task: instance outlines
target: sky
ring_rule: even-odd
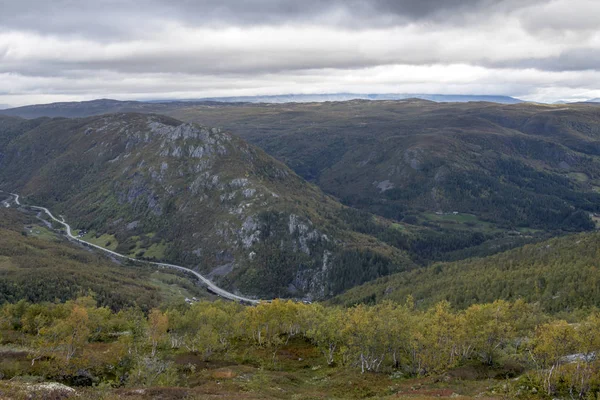
[[[531,101],[552,102],[560,100],[575,101],[600,97],[600,0],[219,0],[0,0],[0,107],[42,103],[110,98],[125,100],[184,99],[221,96],[334,93],[407,93],[508,95]]]

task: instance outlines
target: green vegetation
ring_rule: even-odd
[[[45,227],[38,225],[29,225],[24,227],[23,233],[24,233],[28,236],[35,237],[39,239],[42,239],[50,241],[54,241],[58,240],[57,236],[55,232]]]
[[[323,190],[340,198],[347,204],[399,221],[406,216],[436,211],[470,213],[509,230],[522,226],[547,230],[584,230],[593,228],[576,217],[570,218],[575,209],[594,211],[599,198],[592,188],[599,184],[600,174],[597,127],[600,122],[595,105],[578,105],[560,106],[525,104],[507,105],[487,103],[437,103],[419,100],[400,101],[356,101],[323,103],[268,105],[254,104],[234,105],[230,104],[174,106],[162,112],[187,121],[197,121],[225,127],[283,161],[303,177],[316,182]]]
[[[118,246],[118,242],[114,235],[107,234],[97,235],[94,231],[92,231],[83,236],[82,235],[82,239],[93,244],[95,244],[110,250],[115,251]]]
[[[415,265],[406,252],[348,227],[339,217],[342,205],[296,175],[285,166],[260,150],[227,133],[157,115],[120,114],[82,119],[43,119],[31,130],[13,128],[18,134],[10,136],[1,149],[0,186],[21,193],[23,204],[42,205],[63,216],[89,242],[135,258],[164,261],[200,270],[231,290],[262,297],[325,297],[384,274],[410,269]],[[342,276],[347,267],[359,272],[359,279],[349,280]],[[21,124],[29,126],[33,122],[22,120]],[[20,125],[10,118],[11,124]]]
[[[583,233],[553,239],[536,244],[532,244],[488,257],[448,263],[439,263],[422,269],[391,275],[352,289],[332,300],[337,304],[376,303],[388,299],[401,301],[411,294],[420,306],[427,307],[443,300],[449,301],[454,307],[464,308],[476,303],[489,302],[499,299],[515,300],[519,299],[538,304],[545,310],[551,312],[562,312],[590,306],[600,307],[600,296],[598,282],[600,278],[600,233]]]
[[[570,315],[571,322],[547,316],[536,307],[520,301],[472,305],[464,311],[453,311],[446,301],[425,310],[416,310],[411,299],[401,305],[387,302],[371,307],[362,305],[346,309],[276,300],[253,307],[218,301],[151,310],[145,314],[135,307],[117,311],[97,307],[90,296],[61,304],[17,302],[0,307],[1,358],[0,363],[0,390],[9,389],[27,399],[28,382],[38,382],[36,388],[43,390],[43,381],[57,381],[67,386],[57,386],[68,394],[86,398],[114,398],[122,396],[141,398],[172,396],[179,398],[262,398],[285,399],[312,398],[414,398],[453,397],[503,399],[542,399],[552,396],[570,395],[581,399],[594,398],[600,391],[600,362],[593,356],[600,348],[597,332],[600,328],[600,314],[596,311],[580,316]]]
[[[0,186],[21,193],[23,203],[47,206],[81,230],[85,240],[136,258],[167,261],[197,269],[229,289],[264,297],[331,298],[326,305],[275,301],[251,307],[217,301],[183,275],[140,264],[118,265],[86,248],[67,243],[61,234],[13,208],[0,210],[0,397],[48,398],[44,384],[54,380],[73,387],[80,398],[418,398],[452,397],[505,399],[598,398],[600,391],[599,291],[600,233],[591,232],[600,219],[600,175],[597,108],[585,105],[553,107],[536,105],[440,104],[418,101],[392,102],[360,102],[274,105],[162,105],[163,110],[184,120],[223,125],[259,145],[320,187],[308,183],[282,164],[234,135],[161,116],[125,114],[69,120],[0,118]],[[61,387],[54,398],[76,395]]]
[[[99,304],[114,310],[135,305],[144,310],[163,304],[182,301],[186,297],[210,298],[205,290],[187,279],[171,273],[157,273],[146,265],[117,265],[112,261],[79,246],[71,245],[52,232],[37,224],[35,219],[13,209],[0,209],[0,304],[25,300],[32,302],[53,301],[67,301],[83,294],[93,293]]]
[[[44,119],[27,121],[2,116],[1,144],[4,156],[0,176],[0,186],[20,191],[26,201],[45,205],[64,215],[74,226],[100,235],[96,243],[124,254],[176,263],[199,269],[227,288],[262,297],[321,297],[335,295],[367,279],[443,261],[480,257],[566,233],[596,229],[600,200],[600,166],[595,144],[598,118],[594,105],[571,105],[567,108],[531,104],[503,105],[486,103],[454,104],[411,100],[370,102],[366,101],[275,105],[247,104],[135,104],[138,112],[160,112],[185,120],[225,127],[262,148],[346,204],[366,212],[355,221],[353,213],[261,151],[232,135],[154,115],[125,114],[77,119]],[[284,246],[263,233],[283,235]],[[324,260],[331,265],[329,277],[323,273]],[[354,271],[358,279],[344,277],[345,270]],[[46,151],[49,136],[54,150]]]

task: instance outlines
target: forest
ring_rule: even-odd
[[[473,304],[491,302],[497,299],[513,300],[522,299],[529,303],[536,303],[545,311],[553,313],[568,312],[585,307],[600,306],[598,275],[600,255],[600,238],[598,232],[587,232],[550,239],[543,242],[527,245],[488,257],[476,258],[448,263],[436,263],[427,267],[390,275],[351,289],[331,300],[332,303],[348,305],[360,303],[372,304],[386,300],[401,301],[411,294],[420,307],[429,307],[440,301],[449,301],[453,306],[463,309]]]
[[[246,365],[275,373],[289,368],[336,371],[357,376],[394,376],[403,378],[441,376],[468,366],[481,370],[492,371],[511,386],[503,389],[509,398],[532,398],[563,395],[590,400],[600,392],[600,361],[595,358],[600,346],[600,312],[594,309],[557,317],[546,314],[537,306],[520,301],[510,302],[499,300],[492,303],[473,305],[464,310],[454,310],[448,302],[441,302],[427,309],[418,309],[410,296],[402,303],[384,302],[375,306],[361,305],[345,308],[278,300],[248,307],[231,302],[200,302],[152,309],[145,313],[137,307],[128,307],[115,311],[97,305],[92,296],[86,296],[62,303],[6,303],[0,309],[1,348],[20,348],[16,357],[5,350],[0,359],[0,376],[5,380],[26,376],[56,381],[93,391],[151,387],[186,387],[198,382],[204,369],[197,366],[220,362],[225,365]],[[292,348],[303,350],[307,357],[286,357]],[[297,382],[297,390],[301,390],[303,382]]]

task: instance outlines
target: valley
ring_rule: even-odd
[[[102,100],[12,110],[19,115],[94,115],[83,119],[64,119],[1,117],[9,150],[36,154],[35,138],[47,131],[66,144],[72,134],[79,138],[77,146],[59,147],[55,155],[36,157],[29,168],[10,161],[10,152],[3,158],[16,169],[31,172],[17,181],[4,179],[4,188],[23,188],[30,198],[64,211],[64,201],[72,198],[76,209],[92,211],[68,217],[86,234],[85,240],[128,256],[177,264],[200,263],[198,271],[230,289],[249,295],[325,298],[372,279],[395,272],[409,270],[441,261],[452,261],[485,256],[571,232],[595,230],[600,197],[600,163],[594,149],[599,140],[594,128],[600,112],[595,104],[549,105],[477,103],[438,103],[417,99],[399,100],[269,104],[198,102],[145,103]],[[197,147],[186,139],[169,153],[165,150],[148,158],[146,151],[156,152],[152,137],[161,135],[159,126],[176,126],[182,122],[152,115],[158,111],[184,121],[222,127],[259,146],[294,170],[295,174],[264,154],[249,157],[236,149],[248,145],[235,138],[233,155],[226,147]],[[282,233],[283,224],[298,224],[299,228],[289,227],[287,234],[293,236],[315,222],[324,227],[304,234],[328,236],[337,231],[349,245],[337,256],[331,257],[339,246],[300,237],[283,252],[260,246],[266,231]],[[237,268],[237,264],[251,264],[260,247],[274,263],[271,268],[280,269],[278,259],[295,259],[274,285],[256,280],[257,266]],[[193,249],[190,236],[171,228],[181,213],[188,215],[195,208],[191,221],[208,219],[191,234],[216,252],[202,254],[201,246]],[[126,218],[113,217],[121,227],[94,219],[118,209]],[[324,277],[311,281],[310,274],[322,275],[325,268],[339,275],[339,285]],[[138,165],[118,155],[124,147],[128,158],[134,143],[141,145],[136,154]],[[106,130],[114,130],[109,141],[97,142],[93,132]],[[222,194],[216,199],[205,191],[194,204],[189,202],[199,193],[200,178],[203,189]],[[78,159],[74,152],[96,152],[98,160]],[[74,181],[89,185],[88,193],[72,191]],[[231,183],[210,183],[210,179],[220,179],[224,171]],[[102,203],[98,194],[122,193]],[[144,113],[101,115],[116,110]],[[168,158],[178,158],[176,175]],[[77,171],[88,171],[86,176],[63,176]],[[131,139],[114,142],[116,132]],[[187,154],[201,162],[188,166]],[[43,181],[53,181],[53,188],[37,185]],[[229,216],[216,218],[215,207]],[[230,248],[247,249],[245,257]],[[341,264],[326,268],[324,260]],[[320,247],[317,259],[311,246]],[[106,146],[111,158],[97,145]],[[3,175],[16,175],[8,168]],[[54,188],[63,181],[60,193]],[[247,159],[241,163],[233,160],[239,157]],[[174,246],[173,237],[182,239]]]
[[[157,266],[163,268],[179,270],[192,275],[202,282],[202,286],[206,286],[209,292],[225,299],[251,304],[258,304],[260,300],[244,298],[226,291],[213,284],[212,282],[192,269],[170,264],[147,261],[140,260],[117,253],[102,246],[80,239],[79,236],[74,236],[70,225],[63,219],[56,218],[47,208],[39,206],[30,205],[26,208],[43,211],[51,220],[63,226],[66,230],[67,237],[75,241],[102,251],[118,258],[137,263],[143,263],[149,266]],[[14,202],[17,206],[21,206],[19,199],[19,195],[15,194],[11,194],[14,198]]]
[[[162,248],[157,261],[193,268],[233,293],[251,295],[317,298],[341,291],[350,286],[390,272],[410,268],[414,265],[405,252],[364,233],[352,229],[342,220],[343,206],[258,149],[220,130],[181,122],[166,117],[136,114],[119,114],[80,120],[40,120],[40,125],[14,138],[3,152],[1,175],[4,187],[18,192],[28,204],[41,204],[65,217],[77,229],[95,233],[98,245],[128,256],[135,248],[139,258],[151,261],[152,249]],[[345,275],[351,266],[360,270],[360,276]],[[51,137],[49,148],[41,139]]]
[[[226,1],[110,0],[1,0],[0,9],[0,400],[381,400],[600,400],[600,45],[600,2],[591,0],[230,0]]]
[[[34,118],[0,117],[0,232],[6,246],[0,248],[0,375],[0,394],[9,390],[26,399],[32,392],[66,396],[117,398],[313,398],[538,398],[571,390],[593,393],[593,380],[581,380],[571,365],[593,371],[596,362],[586,359],[570,364],[560,360],[588,351],[587,332],[597,328],[599,239],[595,227],[599,212],[600,163],[595,150],[597,109],[589,104],[558,107],[527,104],[437,103],[413,100],[272,104],[98,102],[92,110],[81,104],[69,104],[70,112],[98,114],[81,118],[47,117]],[[558,346],[557,334],[568,346],[554,354],[545,345]],[[60,105],[50,108],[58,116],[66,109]],[[559,373],[547,376],[549,365]],[[35,376],[31,384],[21,378]]]

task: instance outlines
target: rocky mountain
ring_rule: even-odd
[[[43,205],[62,215],[89,240],[118,252],[141,258],[165,260],[198,269],[220,284],[248,295],[322,298],[363,282],[392,272],[410,268],[414,265],[405,252],[355,230],[342,218],[344,207],[258,148],[225,131],[156,115],[115,114],[81,119],[50,118],[22,120],[10,117],[0,118],[0,187],[20,193],[25,204]]]

